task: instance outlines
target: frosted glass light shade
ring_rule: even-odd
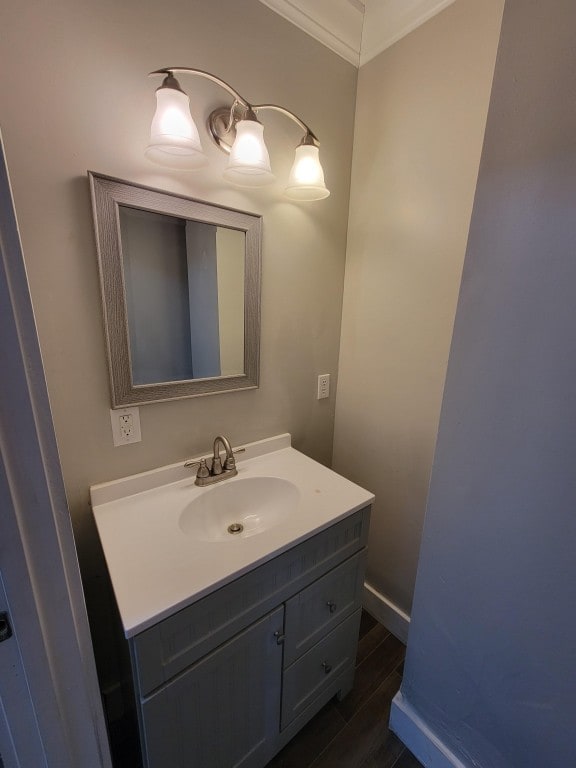
[[[323,199],[329,196],[330,192],[326,187],[323,170],[319,160],[319,148],[311,144],[304,144],[296,147],[295,159],[290,174],[285,193],[289,198],[304,201],[311,201]]]
[[[207,160],[201,145],[198,130],[190,114],[189,99],[187,95],[181,91],[171,87],[161,87],[156,91],[157,107],[151,126],[150,142],[145,152],[146,157],[153,162],[168,167],[185,170],[193,170],[206,164]]]
[[[223,174],[225,179],[239,186],[259,186],[267,184],[273,181],[274,177],[271,171],[269,156],[263,137],[263,125],[256,120],[241,120],[236,123],[236,137],[231,149],[228,164]]]

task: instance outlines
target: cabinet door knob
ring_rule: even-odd
[[[276,631],[274,632],[274,636],[276,639],[276,643],[279,645],[283,644],[285,639],[285,635],[280,631]]]
[[[337,607],[335,603],[331,601],[327,601],[327,603],[326,604],[329,609],[330,613],[334,613]]]
[[[330,673],[332,669],[332,665],[324,661],[323,663],[322,661],[322,666],[325,672],[325,674],[329,674]]]

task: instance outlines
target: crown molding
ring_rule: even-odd
[[[359,67],[364,5],[360,0],[259,0],[265,5],[295,25],[355,66]]]
[[[455,0],[259,0],[265,5],[357,67],[363,65],[451,4]]]

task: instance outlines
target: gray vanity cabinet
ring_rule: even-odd
[[[352,514],[130,639],[130,645],[144,764],[145,768],[262,768],[333,695],[344,696],[352,686],[361,609],[370,507]]]

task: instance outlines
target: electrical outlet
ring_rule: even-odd
[[[330,385],[330,374],[323,374],[318,376],[317,399],[324,399],[329,397]]]
[[[139,414],[139,409],[136,407],[122,409],[110,410],[113,439],[114,446],[119,446],[141,441],[141,432]]]

